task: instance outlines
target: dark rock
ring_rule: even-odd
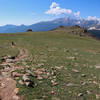
[[[32,29],[28,29],[27,32],[32,32]]]

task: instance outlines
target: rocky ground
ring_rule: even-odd
[[[23,49],[17,47],[13,47],[19,49],[19,55],[18,56],[14,58],[10,56],[6,56],[2,58],[2,64],[1,64],[3,68],[1,71],[0,82],[0,100],[21,100],[23,99],[16,94],[19,92],[19,88],[16,87],[16,82],[15,77],[18,77],[23,75],[24,74],[19,74],[15,72],[14,71],[18,69],[20,70],[24,68],[20,66],[21,67],[16,66],[16,62],[17,64],[18,62],[26,57],[27,57],[27,52]]]
[[[79,35],[67,34],[74,30],[70,29],[68,30],[64,30],[45,32],[30,32],[18,34],[1,34],[0,37],[0,99],[3,100],[67,100],[99,100],[100,98],[100,41],[94,40],[93,38],[87,37],[80,37]],[[16,46],[12,47],[11,44]]]

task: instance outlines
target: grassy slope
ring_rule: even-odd
[[[64,66],[59,71],[57,68],[56,73],[57,81],[58,85],[56,86],[52,86],[52,85],[49,78],[47,79],[43,79],[42,82],[41,82],[36,79],[34,79],[34,80],[37,85],[33,88],[26,88],[28,87],[18,85],[21,89],[20,94],[22,94],[26,96],[26,100],[42,99],[47,100],[57,100],[57,98],[61,99],[62,100],[96,100],[96,95],[100,93],[100,87],[99,89],[100,81],[100,68],[99,70],[95,68],[95,65],[100,65],[100,41],[85,37],[81,37],[64,33],[60,31],[61,32],[37,32],[31,33],[11,34],[0,34],[0,57],[7,54],[14,55],[15,55],[19,52],[17,50],[13,50],[10,46],[11,42],[13,41],[18,45],[28,50],[30,56],[33,57],[34,61],[30,63],[27,63],[30,65],[30,69],[34,68],[38,69],[42,67],[46,68],[50,73],[52,72],[52,68],[55,68],[55,66],[59,66],[57,67]],[[72,69],[77,69],[80,73],[76,73],[72,71]],[[50,93],[53,89],[56,93],[55,95],[51,95]],[[66,85],[70,83],[71,83],[75,84],[72,86],[68,86]],[[81,97],[76,96],[80,93],[84,95]],[[82,86],[80,82],[85,82],[86,84]],[[44,65],[39,67],[37,66],[42,63],[44,63]],[[87,75],[84,77],[80,76],[83,74]],[[89,94],[85,91],[90,91],[91,93]],[[71,58],[73,57],[77,58],[74,60]]]

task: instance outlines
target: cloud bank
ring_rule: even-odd
[[[59,4],[55,2],[52,2],[51,6],[50,4],[50,9],[44,13],[51,15],[55,15],[68,14],[72,14],[72,10],[70,9],[61,8]]]
[[[55,2],[51,2],[53,3],[51,4],[49,10],[46,11],[45,14],[52,15],[56,15],[56,16],[64,14],[67,15],[71,15],[77,18],[81,19],[80,12],[81,11],[73,12],[71,9],[61,8],[59,4]],[[100,24],[100,18],[98,18],[95,16],[89,16],[85,19],[88,20],[95,20],[99,22]]]

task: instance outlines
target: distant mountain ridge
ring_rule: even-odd
[[[18,26],[14,25],[10,25],[0,26],[0,33],[12,33],[21,32],[25,32],[29,29],[32,29],[34,31],[48,31],[56,28],[62,25],[63,26],[69,26],[67,27],[71,26],[78,25],[85,28],[89,30],[95,29],[96,30],[100,30],[100,22],[97,20],[92,20],[78,19],[74,19],[67,17],[66,18],[62,18],[56,19],[52,21],[41,22],[34,24],[26,26],[27,25],[22,25]]]

